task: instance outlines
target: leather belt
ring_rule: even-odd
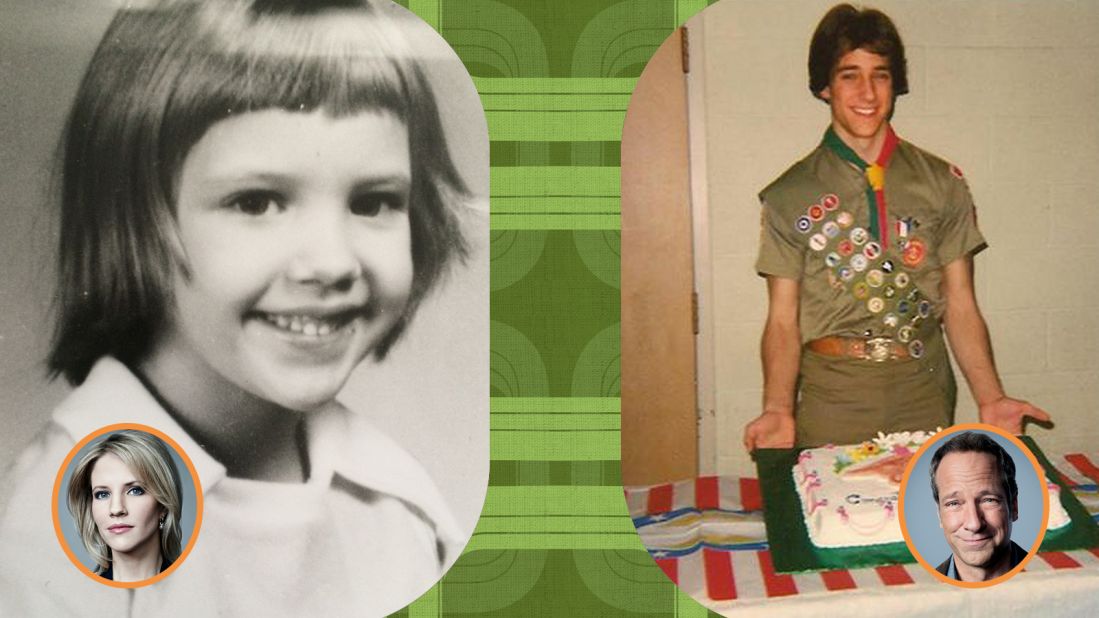
[[[809,350],[826,356],[855,358],[877,362],[910,358],[909,351],[905,345],[886,337],[866,338],[831,336],[810,341],[806,346]]]

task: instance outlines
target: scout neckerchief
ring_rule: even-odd
[[[875,163],[869,164],[865,161],[840,139],[830,125],[823,138],[823,144],[827,146],[842,158],[858,167],[865,175],[868,181],[866,192],[870,213],[870,233],[881,244],[883,249],[888,247],[888,225],[887,210],[884,189],[885,170],[898,143],[898,139],[891,127],[887,125],[885,139],[880,153]]]

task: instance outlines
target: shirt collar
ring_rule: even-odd
[[[946,574],[948,578],[951,578],[956,580],[960,580],[955,567],[954,558],[953,554],[951,554],[948,565],[947,573]]]
[[[123,423],[141,424],[157,429],[176,442],[190,459],[198,475],[204,496],[226,476],[226,468],[207,454],[167,412],[130,370],[119,361],[111,357],[104,357],[97,361],[83,383],[60,404],[53,414],[53,420],[68,433],[74,442],[103,427]]]
[[[453,559],[452,550],[465,540],[444,500],[423,466],[401,447],[358,415],[352,413],[336,401],[306,416],[306,431],[310,461],[310,484],[330,485],[335,475],[371,490],[391,495],[407,503],[426,517],[447,550],[447,559]],[[134,374],[121,362],[111,357],[102,357],[93,367],[83,384],[72,392],[54,411],[53,420],[66,431],[74,442],[103,427],[123,423],[147,425],[162,432],[177,443],[190,459],[198,475],[204,496],[209,495],[226,476],[226,468],[207,453],[164,409]]]
[[[1010,559],[1009,568],[1015,568],[1026,556],[1027,552],[1018,545],[1014,541],[1010,541]],[[946,577],[961,581],[956,569],[954,556],[951,554],[948,565]]]

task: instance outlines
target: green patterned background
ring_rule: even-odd
[[[620,483],[620,233],[619,146],[623,121],[632,89],[649,58],[674,29],[709,3],[703,0],[405,0],[400,3],[433,25],[454,48],[473,77],[486,111],[491,141],[491,475],[482,517],[464,554],[438,585],[399,615],[413,616],[706,616],[708,612],[677,589],[654,564],[642,546],[629,519]]]

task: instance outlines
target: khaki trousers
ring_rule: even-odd
[[[856,444],[875,437],[879,433],[922,430],[932,432],[938,427],[945,428],[953,424],[957,390],[941,329],[937,323],[934,327],[921,329],[925,347],[924,357],[877,362],[861,359],[826,356],[805,349],[802,354],[799,384],[799,399],[796,411],[796,446],[813,447],[828,444]]]

